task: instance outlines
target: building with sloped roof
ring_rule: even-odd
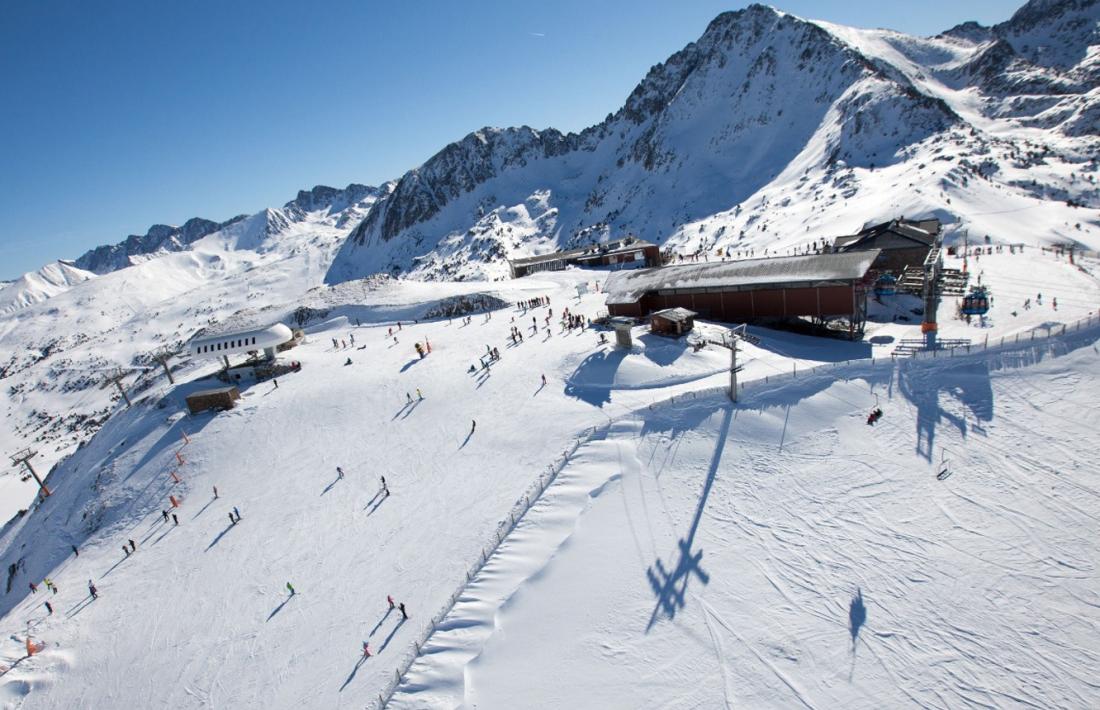
[[[812,255],[689,264],[621,272],[610,275],[604,286],[609,315],[639,318],[655,311],[673,308],[689,309],[705,319],[727,322],[740,322],[808,318],[820,324],[839,319],[847,320],[850,336],[861,335],[866,315],[866,294],[871,286],[869,273],[880,252],[871,250],[847,253]]]
[[[511,276],[517,278],[536,272],[562,270],[571,265],[585,267],[617,266],[622,267],[658,266],[660,262],[660,249],[655,244],[632,237],[627,237],[620,240],[564,251],[523,258],[509,260]]]
[[[880,251],[879,257],[871,268],[881,272],[901,273],[909,266],[920,268],[931,249],[939,243],[942,226],[939,220],[934,218],[925,220],[912,220],[898,219],[866,227],[856,234],[836,238],[833,245],[833,252],[843,253],[876,249]]]

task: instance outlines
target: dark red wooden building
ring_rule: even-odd
[[[610,276],[604,286],[610,316],[642,317],[655,311],[677,307],[689,309],[705,319],[727,322],[739,322],[808,318],[821,324],[831,320],[845,319],[852,337],[861,334],[866,315],[866,293],[870,286],[869,272],[880,251],[869,250],[847,253],[812,255],[693,264],[620,272]]]

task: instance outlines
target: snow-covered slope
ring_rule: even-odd
[[[616,113],[578,135],[526,128],[479,130],[450,145],[399,180],[391,193],[379,200],[342,249],[326,279],[331,283],[379,271],[408,273],[419,278],[497,278],[507,273],[503,260],[633,233],[682,252],[718,248],[782,250],[854,230],[875,216],[940,215],[955,232],[998,230],[984,218],[990,214],[1037,210],[1043,214],[1038,239],[1100,245],[1100,190],[1095,183],[1100,142],[1095,70],[1100,3],[1044,0],[1030,3],[995,29],[968,25],[927,40],[882,30],[862,30],[802,19],[759,5],[716,17],[699,40],[653,68]]]
[[[72,262],[56,261],[34,272],[30,272],[11,282],[4,283],[0,289],[0,313],[8,313],[47,299],[70,288],[74,285],[95,277],[95,274],[77,267]]]
[[[919,324],[881,319],[861,344],[758,330],[761,342],[741,348],[745,402],[731,409],[711,394],[727,381],[728,351],[636,332],[629,354],[599,343],[593,330],[566,331],[556,322],[565,307],[592,316],[604,299],[591,285],[605,273],[575,270],[493,284],[431,284],[385,279],[329,289],[305,344],[284,356],[302,361],[303,370],[272,383],[243,383],[243,400],[232,412],[187,417],[181,401],[215,365],[197,363],[144,391],[133,409],[116,408],[100,432],[49,476],[55,495],[0,530],[0,568],[9,570],[0,616],[0,699],[16,709],[134,705],[268,707],[365,707],[386,692],[408,653],[458,591],[457,615],[443,622],[396,696],[399,707],[512,707],[521,680],[540,666],[573,673],[572,653],[586,670],[571,689],[533,673],[524,696],[532,706],[634,707],[641,692],[677,708],[721,703],[721,690],[760,705],[788,705],[792,684],[808,699],[825,704],[908,693],[923,699],[962,676],[952,693],[1012,693],[1043,705],[1094,698],[1095,690],[1076,680],[1097,653],[1088,590],[1095,586],[1095,544],[1079,518],[1097,515],[1086,490],[1100,473],[1086,458],[1073,463],[1060,435],[1071,405],[1089,401],[1096,370],[1097,324],[1047,339],[1092,310],[1100,294],[1095,278],[1052,253],[981,259],[1005,309],[1020,297],[1001,283],[1055,282],[1043,306],[1013,316],[999,311],[985,329],[945,318],[943,337],[990,335],[998,360],[972,352],[977,374],[950,358],[898,366],[864,361],[882,343],[919,334]],[[536,479],[587,429],[600,433],[572,457],[555,485],[469,587],[464,583]],[[463,321],[421,318],[442,299],[480,295],[501,303],[549,295],[553,311],[509,306]],[[976,631],[970,621],[988,610],[984,602],[956,599],[958,631],[944,631],[941,602],[960,566],[960,547],[982,557],[967,560],[967,593],[1011,602]],[[99,283],[205,254],[192,270],[213,269],[225,255],[204,242],[196,255],[175,254],[94,280]],[[1017,606],[1027,603],[1045,631],[1055,609],[1078,618],[1080,626],[1046,634],[1018,634]],[[1027,456],[1064,471],[1056,477],[1031,464],[1014,466],[1006,482],[1001,441],[1018,441],[1028,430]],[[981,650],[931,664],[926,653],[945,637],[961,650],[970,631]],[[169,323],[189,316],[177,297],[144,306]],[[1023,688],[988,667],[1033,669],[1044,682]],[[945,482],[930,481],[944,445],[958,470]],[[845,612],[859,588],[866,615],[850,633]],[[1067,490],[1009,489],[1042,474]],[[875,430],[862,423],[876,396],[888,415]],[[778,549],[790,566],[758,573],[756,564]],[[178,526],[161,518],[171,494],[181,501]],[[503,357],[485,371],[475,364],[494,345]],[[1053,607],[1030,590],[1061,584]],[[60,587],[56,595],[28,588],[46,576]],[[386,594],[407,605],[409,620],[386,608]],[[1020,391],[1046,393],[1026,412]],[[1033,350],[1029,331],[1041,323],[1041,350]],[[431,342],[432,354],[417,358],[412,343]],[[44,650],[24,658],[27,634]],[[223,304],[223,292],[205,290],[205,303]],[[561,634],[534,638],[554,619]],[[1023,515],[1049,518],[1034,532]],[[1053,366],[1035,370],[1028,363],[1053,356]],[[120,548],[132,538],[138,551],[127,558]],[[99,587],[96,601],[84,591],[89,578]],[[507,338],[514,326],[526,335],[517,345]],[[481,596],[488,582],[506,597]],[[527,598],[549,615],[537,621]],[[934,534],[953,545],[937,553]],[[248,283],[226,278],[229,292]]]
[[[1100,393],[1095,329],[1085,338],[960,359],[832,368],[778,385],[749,387],[738,406],[718,394],[641,410],[607,428],[578,450],[543,498],[467,587],[450,616],[443,618],[389,708],[512,708],[519,697],[530,707],[638,708],[941,707],[1094,707],[1100,698],[1092,670],[1100,660],[1099,548],[1090,533],[1100,512],[1097,466],[1079,456],[1073,441],[1095,440],[1094,431],[1079,415]],[[873,429],[863,420],[877,401],[886,414]],[[935,437],[930,450],[919,441]]]

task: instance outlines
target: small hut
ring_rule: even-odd
[[[225,410],[232,409],[235,405],[235,401],[240,399],[239,389],[235,386],[226,386],[205,390],[197,391],[187,396],[186,401],[189,410],[192,415],[212,409],[217,410]]]
[[[655,312],[651,316],[651,332],[662,335],[677,337],[692,330],[696,313],[685,308],[679,307],[674,307]]]

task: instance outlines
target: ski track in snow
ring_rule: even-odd
[[[884,704],[1092,707],[1100,696],[1092,671],[1100,660],[1096,589],[1098,550],[1090,540],[1100,503],[1089,484],[1100,472],[1072,443],[1088,440],[1089,424],[1069,412],[1098,394],[1096,348],[1079,340],[1071,349],[1052,341],[1047,358],[1010,365],[1012,354],[991,354],[996,366],[984,369],[982,355],[957,363],[915,364],[964,389],[988,381],[992,406],[971,403],[988,422],[968,432],[945,428],[935,446],[949,449],[953,477],[936,482],[937,457],[930,461],[906,443],[923,432],[920,411],[888,398],[886,419],[873,429],[863,424],[859,377],[837,380],[825,390],[808,389],[797,409],[768,404],[775,390],[748,397],[736,410],[722,457],[706,449],[723,404],[711,398],[638,411],[632,427],[615,424],[604,441],[584,445],[505,544],[510,553],[487,563],[498,586],[508,576],[506,592],[488,598],[479,592],[479,575],[467,589],[469,605],[456,605],[446,620],[459,627],[470,613],[493,620],[478,637],[464,637],[461,657],[433,654],[435,634],[390,703],[395,707],[504,707],[520,693],[560,705],[705,707],[878,706]],[[716,485],[705,502],[701,567],[725,571],[724,581],[675,580],[689,593],[648,633],[643,611],[653,600],[642,569],[689,523],[705,458],[720,461]],[[589,506],[560,505],[558,486],[581,475],[604,481]],[[632,652],[608,667],[588,638],[593,623]],[[681,682],[656,685],[649,682],[655,652],[673,666]],[[866,621],[846,630],[849,602],[857,587],[866,598]],[[567,517],[573,533],[548,549],[531,531],[561,528]],[[769,446],[767,433],[788,428],[786,445]],[[945,409],[959,405],[951,385],[938,398]],[[850,656],[835,652],[836,640],[851,634]],[[685,684],[717,692],[685,694]],[[522,574],[508,567],[522,558]]]

